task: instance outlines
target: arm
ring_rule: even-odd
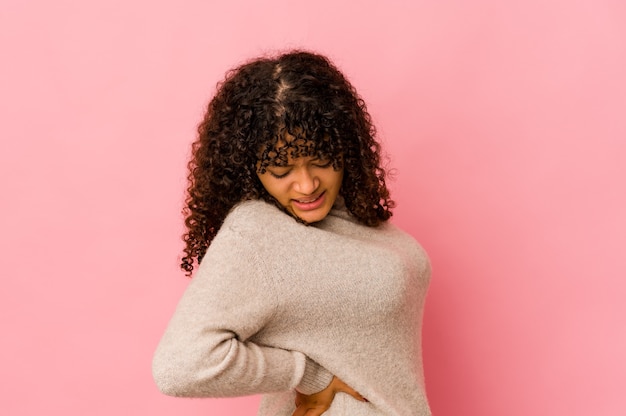
[[[258,345],[248,340],[271,320],[274,309],[275,288],[266,280],[262,261],[256,255],[257,251],[250,247],[252,243],[231,230],[226,230],[215,238],[200,267],[180,301],[153,358],[153,376],[160,390],[167,395],[194,397],[227,397],[297,389],[306,394],[316,393],[327,386],[333,377],[330,373],[300,352]]]

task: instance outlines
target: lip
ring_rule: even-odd
[[[300,198],[309,202],[303,202],[297,199],[292,199],[292,203],[298,210],[303,211],[309,211],[317,209],[323,205],[325,201],[325,191],[318,196],[311,198],[312,197],[304,198]]]

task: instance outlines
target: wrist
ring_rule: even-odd
[[[319,364],[306,356],[305,369],[300,383],[296,386],[296,390],[302,394],[309,395],[317,393],[325,389],[330,385],[334,378],[333,374],[331,373]]]

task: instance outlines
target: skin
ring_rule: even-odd
[[[312,157],[303,157],[295,158],[289,157],[287,165],[283,166],[269,166],[264,173],[257,173],[262,184],[268,192],[272,196],[292,215],[308,223],[312,223],[320,221],[328,215],[339,193],[343,176],[343,168],[334,170],[330,161],[323,160]]]
[[[292,416],[317,416],[321,415],[327,410],[328,410],[336,394],[340,392],[346,393],[358,400],[364,402],[369,402],[365,398],[338,378],[334,377],[328,387],[320,392],[312,395],[305,395],[297,392],[295,403],[297,407]]]

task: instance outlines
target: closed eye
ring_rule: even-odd
[[[314,163],[314,166],[321,168],[326,168],[330,166],[331,166],[332,162],[331,160],[319,160]]]
[[[290,170],[287,171],[283,173],[278,173],[268,169],[267,171],[269,172],[272,177],[279,179],[286,177],[289,174]]]

